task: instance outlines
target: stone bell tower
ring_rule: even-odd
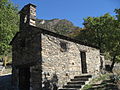
[[[36,6],[32,4],[28,4],[24,6],[19,13],[20,15],[20,31],[23,30],[27,29],[25,28],[28,27],[28,25],[36,26],[36,20],[35,22],[36,18]]]

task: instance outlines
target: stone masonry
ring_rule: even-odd
[[[57,34],[48,30],[43,29],[35,26],[36,8],[36,6],[32,4],[27,4],[20,12],[20,30],[15,36],[11,42],[12,47],[13,59],[13,75],[12,73],[13,86],[14,90],[56,90],[64,85],[71,79],[75,76],[86,74],[97,75],[100,71],[100,65],[101,67],[100,58],[100,52],[98,48],[94,46],[87,44],[62,35]]]
[[[58,83],[59,87],[60,87],[70,80],[70,78],[74,78],[72,77],[80,75],[82,74],[81,68],[82,68],[81,64],[81,60],[80,53],[81,51],[85,51],[86,52],[86,56],[87,70],[89,74],[95,74],[99,73],[100,67],[100,55],[99,50],[94,48],[83,45],[82,45],[72,42],[58,38],[48,35],[42,35],[42,67],[43,81],[44,79],[44,74],[46,74],[48,79],[51,79],[54,74],[56,74],[58,77],[59,78]],[[63,42],[67,44],[67,49],[66,51],[62,51],[62,47],[60,45],[61,42]]]

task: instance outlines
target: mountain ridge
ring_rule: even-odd
[[[37,19],[36,22],[36,26],[41,28],[46,29],[59,34],[67,36],[71,33],[78,29],[80,29],[80,27],[75,26],[71,21],[64,19],[59,19],[55,18],[57,19],[46,20],[42,19]]]

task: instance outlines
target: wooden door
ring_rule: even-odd
[[[81,67],[83,75],[85,73],[87,73],[87,68],[86,57],[86,53],[84,52],[80,52],[81,56],[80,54],[81,58]]]
[[[20,68],[19,71],[19,90],[30,90],[30,68]]]

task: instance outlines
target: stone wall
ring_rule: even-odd
[[[53,36],[46,34],[37,34],[37,35],[33,33],[36,38],[33,39],[32,37],[29,39],[29,37],[26,37],[26,47],[23,48],[26,48],[27,52],[31,53],[32,56],[28,56],[25,53],[25,52],[20,51],[20,53],[17,51],[21,49],[17,47],[22,47],[18,45],[20,44],[14,45],[13,46],[13,56],[14,54],[13,61],[13,66],[24,64],[23,61],[26,63],[30,62],[36,60],[33,58],[33,54],[35,57],[39,58],[39,60],[37,60],[36,66],[34,63],[33,66],[28,65],[27,67],[31,66],[30,67],[31,76],[30,79],[30,86],[31,90],[38,90],[42,88],[40,87],[46,87],[45,84],[46,82],[50,84],[50,88],[54,88],[53,87],[55,83],[59,88],[66,84],[66,82],[67,82],[75,76],[81,75],[82,73],[81,58],[80,53],[81,51],[86,53],[86,57],[87,69],[88,74],[95,74],[99,73],[100,67],[100,53],[98,49],[76,43],[63,39],[57,38]],[[14,70],[15,68],[13,67],[13,77],[14,82],[16,82],[15,88],[18,87],[18,77],[19,79],[18,71]],[[20,56],[22,52],[24,54],[24,56]],[[22,68],[26,67],[26,65],[25,63],[25,66],[21,66]],[[28,42],[27,40],[31,40],[28,44],[27,41]],[[33,40],[34,42],[34,43],[32,42]],[[34,55],[39,55],[37,56]],[[43,84],[40,83],[42,82]],[[41,50],[42,48],[42,52]],[[19,59],[18,57],[19,55]],[[32,60],[31,58],[32,57]]]
[[[55,74],[56,75],[58,80],[58,87],[60,87],[62,86],[72,78],[75,76],[81,75],[82,74],[81,69],[81,62],[80,51],[84,51],[86,52],[86,56],[87,70],[89,74],[95,74],[99,73],[100,63],[100,54],[99,50],[94,48],[83,45],[78,44],[76,43],[61,39],[53,37],[54,36],[44,35],[42,33],[42,72],[43,83],[46,78],[50,81],[52,81],[53,78]]]
[[[39,32],[35,31],[30,31],[28,27],[28,30],[25,32],[21,32],[18,36],[17,41],[16,39],[12,45],[12,53],[13,59],[12,57],[13,61],[13,65],[18,66],[22,65],[20,66],[26,65],[24,66],[31,64],[38,62],[41,57],[40,58],[41,49],[41,45],[39,44],[41,44],[40,40],[41,42],[41,37],[40,35],[42,34],[36,34]]]

